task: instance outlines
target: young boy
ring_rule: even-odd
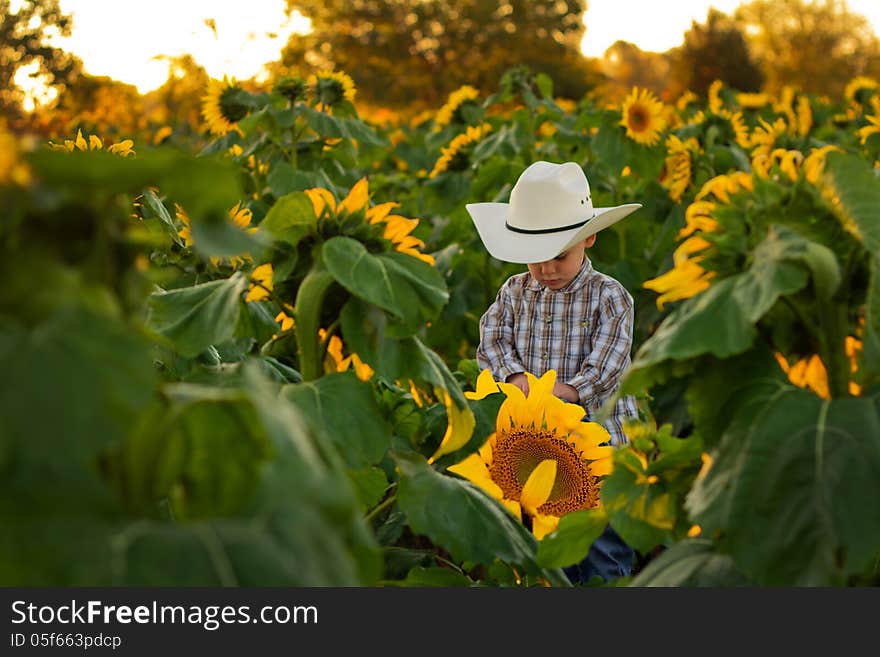
[[[552,369],[558,374],[554,395],[583,407],[588,420],[614,395],[630,362],[633,321],[633,300],[625,288],[613,278],[596,271],[584,251],[595,244],[597,232],[633,213],[642,204],[629,204],[608,208],[593,208],[588,181],[581,167],[575,162],[560,164],[538,161],[526,168],[511,191],[509,203],[475,203],[466,207],[490,256],[506,262],[526,264],[529,271],[511,277],[501,286],[496,299],[481,318],[477,360],[481,369],[490,369],[495,379],[513,383],[528,393],[525,372],[540,376]],[[585,561],[565,570],[573,581],[588,581],[595,573],[606,579],[631,574],[633,551],[610,528],[596,541]],[[625,396],[618,399],[604,424],[614,445],[624,445],[623,418],[638,416],[634,398]]]

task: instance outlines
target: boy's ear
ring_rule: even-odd
[[[585,239],[585,247],[588,248],[592,247],[595,243],[596,242],[597,234],[594,233],[594,234]]]

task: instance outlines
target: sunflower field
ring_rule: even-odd
[[[622,103],[556,98],[549,77],[513,68],[490,96],[463,86],[443,106],[405,120],[387,111],[358,111],[353,80],[338,70],[250,89],[229,79],[211,81],[203,100],[204,137],[196,147],[167,125],[160,139],[108,139],[85,129],[46,143],[0,131],[0,280],[0,472],[0,579],[6,585],[116,586],[572,586],[562,569],[580,561],[608,523],[637,551],[635,573],[605,586],[877,586],[880,581],[880,87],[872,78],[853,78],[842,98],[817,97],[787,87],[779,96],[741,92],[715,83],[704,98],[688,93],[669,103],[638,87]],[[524,269],[489,258],[464,208],[467,202],[505,201],[520,172],[536,160],[579,162],[587,173],[597,207],[642,202],[639,212],[601,232],[588,254],[597,269],[620,280],[636,301],[633,361],[620,391],[637,396],[641,416],[627,425],[628,445],[605,448],[601,425],[581,422],[583,410],[551,395],[555,372],[532,378],[529,396],[481,371],[474,360],[480,318],[506,277]]]

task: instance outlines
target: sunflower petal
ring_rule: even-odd
[[[465,405],[459,408],[447,391],[441,388],[435,388],[435,395],[442,400],[447,412],[447,429],[439,446],[428,462],[432,463],[441,456],[458,450],[468,442],[472,434],[476,423],[475,418],[469,406]]]
[[[336,204],[334,196],[329,190],[322,188],[312,188],[304,191],[311,201],[313,206],[315,217],[320,217],[326,207],[330,208],[331,212],[335,212],[336,208]]]
[[[344,212],[353,213],[366,207],[369,197],[369,190],[367,178],[363,177],[352,187],[348,195],[340,204],[338,208],[338,212]]]
[[[597,477],[608,475],[613,471],[613,460],[610,455],[608,457],[595,460],[590,462],[589,467],[591,474]]]
[[[501,499],[500,501],[503,506],[513,515],[519,520],[522,521],[522,515],[521,506],[519,502],[513,500],[505,499]]]
[[[370,224],[376,224],[382,222],[389,214],[392,209],[399,207],[399,203],[393,202],[386,202],[368,209],[366,213],[366,218]]]
[[[550,495],[556,478],[557,464],[554,459],[545,459],[532,471],[523,487],[520,500],[521,505],[529,515],[535,516],[539,513],[536,509],[546,502]]]
[[[502,500],[503,496],[501,488],[492,480],[486,465],[478,454],[472,454],[460,462],[447,468],[447,470],[464,478],[478,486],[487,492],[495,499]]]
[[[483,369],[476,380],[476,392],[465,392],[465,398],[473,400],[480,400],[491,394],[500,392],[498,384],[494,379],[489,369]]]
[[[559,524],[560,518],[556,516],[544,515],[536,515],[532,520],[532,531],[536,539],[539,540],[543,539],[546,535],[556,530]]]

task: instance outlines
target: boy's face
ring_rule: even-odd
[[[596,235],[577,243],[553,259],[542,262],[528,264],[528,269],[531,275],[542,285],[552,290],[557,290],[561,289],[570,283],[578,273],[584,260],[584,249],[594,245]]]

